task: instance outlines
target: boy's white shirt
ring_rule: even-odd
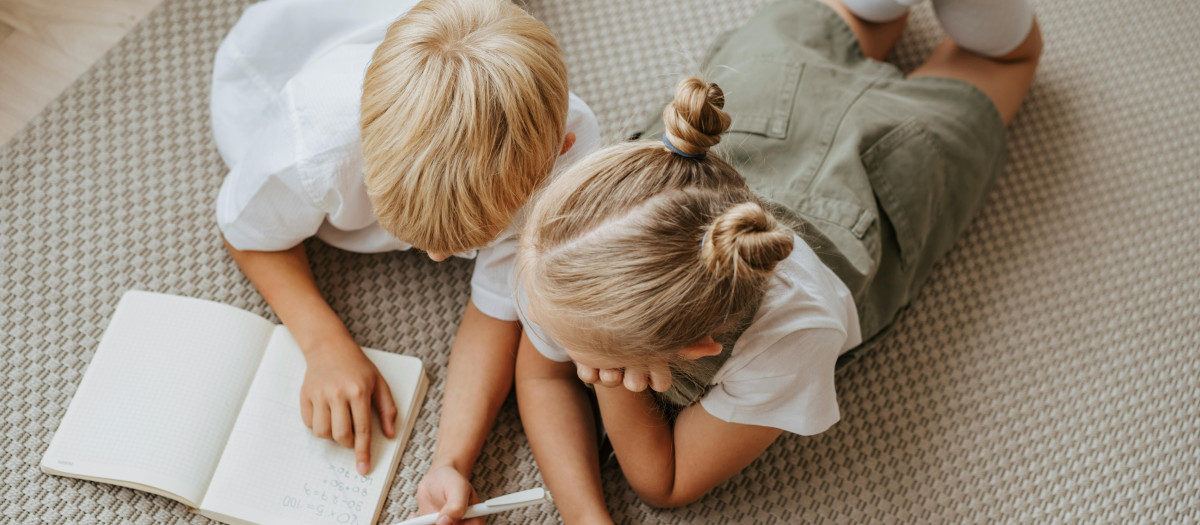
[[[818,257],[805,241],[795,236],[795,247],[789,257],[779,264],[752,323],[736,342],[730,357],[718,370],[700,404],[713,416],[728,422],[766,426],[804,435],[819,434],[840,420],[833,373],[838,356],[861,343],[862,339],[856,307],[849,289]],[[548,338],[540,326],[527,320],[524,311],[520,311],[521,320],[537,350],[552,361],[566,362],[569,358],[564,348]],[[517,286],[517,293],[525,303],[524,288]]]
[[[268,0],[249,7],[219,47],[214,64],[211,109],[215,142],[229,169],[217,199],[217,221],[228,242],[239,250],[276,251],[287,249],[314,235],[331,245],[349,251],[371,253],[408,249],[412,246],[384,231],[375,219],[363,181],[359,121],[362,82],[370,60],[390,24],[416,4],[416,0]],[[519,212],[512,225],[488,246],[459,256],[477,259],[472,280],[472,300],[483,313],[501,320],[516,320],[510,276],[518,242],[516,237],[525,214]],[[555,175],[600,145],[599,130],[594,114],[583,101],[571,93],[566,129],[577,137],[573,147],[555,163]]]

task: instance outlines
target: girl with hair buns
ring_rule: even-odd
[[[544,188],[522,234],[517,292],[525,333],[517,357],[516,385],[523,421],[540,468],[567,522],[606,521],[592,409],[584,383],[592,383],[606,435],[632,488],[650,505],[677,506],[692,502],[754,461],[782,431],[808,435],[823,432],[840,418],[833,378],[837,363],[886,330],[979,209],[1006,156],[1005,130],[1029,88],[1041,51],[1040,33],[1024,0],[960,0],[989,21],[1010,20],[1016,32],[962,44],[947,38],[925,63],[907,76],[882,61],[904,29],[906,6],[887,0],[849,3],[876,9],[866,22],[838,0],[782,0],[759,11],[745,26],[720,36],[703,63],[713,82],[691,78],[679,83],[672,102],[639,133],[648,139],[609,146],[582,160]],[[964,19],[952,0],[936,0],[935,9],[943,21]]]

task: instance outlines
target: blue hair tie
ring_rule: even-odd
[[[685,158],[694,159],[702,159],[706,158],[707,152],[703,152],[698,154],[689,154],[682,151],[675,147],[670,141],[666,132],[664,132],[662,136],[662,142],[667,148],[675,154]]]

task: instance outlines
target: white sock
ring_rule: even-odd
[[[933,7],[943,29],[959,46],[978,54],[990,57],[999,57],[1011,52],[1023,42],[1033,27],[1033,9],[1027,0],[933,0]]]
[[[893,21],[899,18],[908,12],[910,6],[920,2],[922,0],[842,0],[843,4],[857,17],[870,22],[881,23]]]

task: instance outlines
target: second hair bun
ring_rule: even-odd
[[[730,208],[716,218],[702,248],[702,260],[712,273],[722,276],[761,277],[770,274],[778,263],[788,257],[794,246],[793,232],[778,223],[775,218],[755,202],[743,202]]]
[[[723,109],[725,101],[723,90],[716,84],[693,77],[681,81],[676,87],[674,99],[664,110],[663,117],[666,132],[673,146],[690,155],[703,154],[720,142],[721,136],[730,126],[731,118]]]

